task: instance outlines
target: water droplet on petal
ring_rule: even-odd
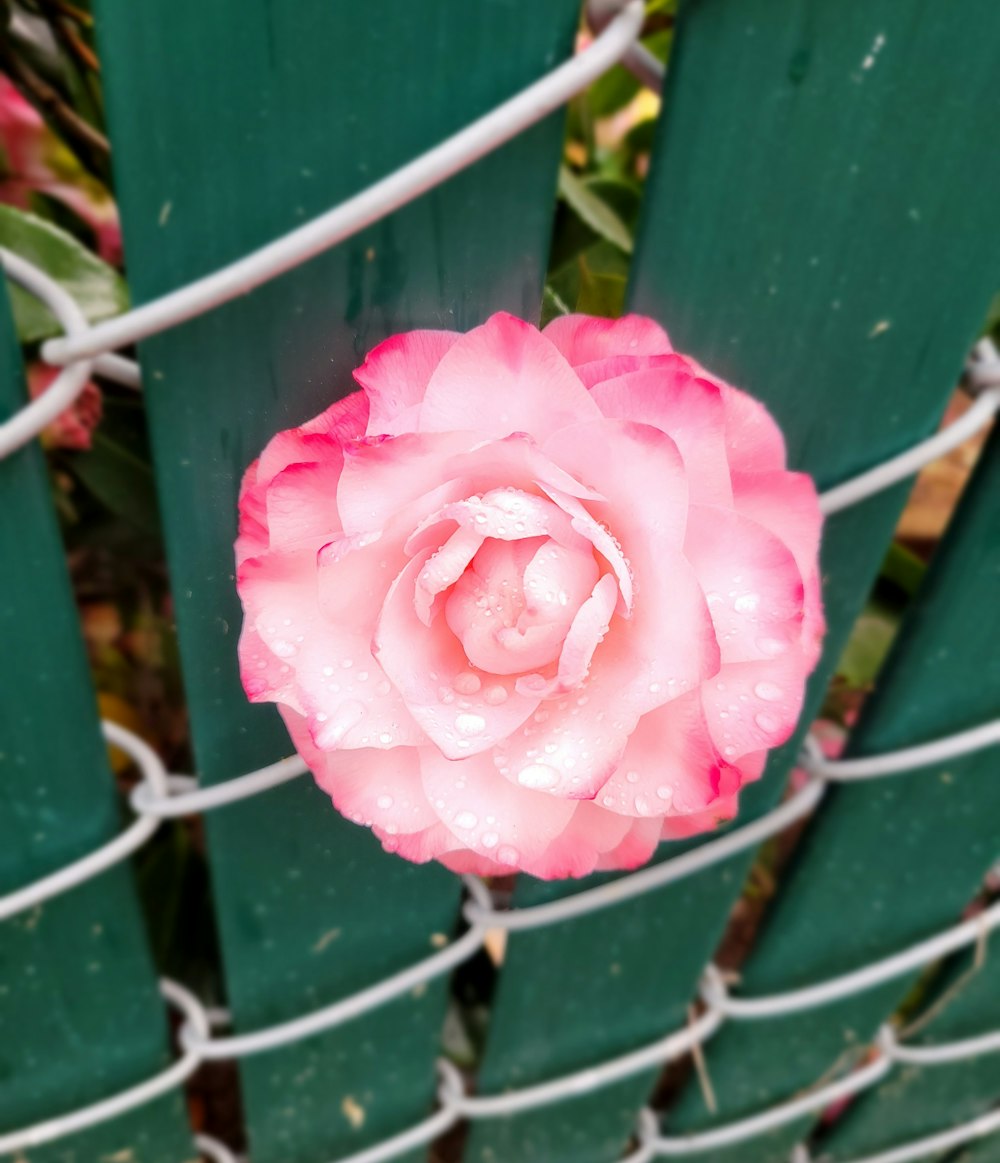
[[[766,701],[777,701],[781,700],[784,694],[782,688],[771,682],[758,682],[754,688],[754,693],[760,698]]]
[[[656,795],[662,800],[668,803],[673,799],[673,789],[667,785],[662,785],[657,788]]]
[[[519,861],[520,855],[517,849],[509,845],[503,845],[497,851],[497,858],[498,862],[509,865],[516,865]]]
[[[456,816],[454,822],[457,827],[464,829],[473,829],[478,822],[478,818],[472,811],[463,811]]]
[[[461,734],[468,736],[476,735],[483,731],[487,725],[485,719],[481,715],[470,713],[462,713],[456,716],[455,725],[456,730]]]
[[[763,637],[756,640],[756,646],[766,657],[775,657],[786,652],[788,647],[786,642],[780,639],[771,637]]]
[[[454,679],[452,684],[455,690],[462,694],[472,694],[478,692],[481,686],[481,681],[478,675],[470,671],[466,671],[458,674]]]
[[[639,778],[639,772],[635,770],[629,770],[626,774],[626,778],[628,782],[633,783],[638,782]]]
[[[754,718],[757,725],[762,730],[771,734],[775,733],[780,727],[780,722],[775,716],[765,713],[758,713]]]
[[[758,607],[760,599],[758,594],[754,593],[746,593],[737,597],[734,601],[733,605],[735,610],[740,613],[751,613]]]
[[[483,695],[484,700],[487,704],[496,706],[504,703],[509,696],[507,690],[504,686],[497,684],[486,689]]]
[[[553,768],[545,764],[531,764],[522,769],[518,774],[518,781],[522,786],[533,789],[547,789],[556,785],[559,781],[559,775]]]
[[[387,809],[391,807],[394,801],[392,796],[387,794],[382,794],[377,799],[377,806],[382,809]]]
[[[481,843],[484,848],[490,849],[495,848],[499,841],[499,835],[495,832],[490,831],[483,834],[481,838]]]

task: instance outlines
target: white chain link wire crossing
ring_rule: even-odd
[[[220,271],[111,320],[91,326],[64,288],[28,261],[0,248],[0,262],[9,278],[50,307],[65,333],[44,345],[43,358],[63,368],[51,388],[0,425],[0,459],[26,444],[73,402],[94,372],[130,387],[142,386],[138,366],[114,350],[175,326],[255,288],[341,242],[455,174],[550,113],[620,60],[652,88],[659,88],[664,68],[638,41],[644,17],[643,0],[592,0],[587,12],[598,35],[587,49],[484,117],[346,202]],[[0,1154],[23,1152],[106,1122],[181,1086],[206,1061],[250,1057],[328,1031],[449,972],[481,949],[490,930],[523,931],[590,914],[680,880],[756,846],[814,812],[830,782],[881,778],[950,760],[1000,743],[1000,719],[938,740],[879,756],[830,761],[809,737],[801,759],[810,779],[778,808],[695,849],[596,888],[531,908],[499,909],[483,880],[466,876],[465,933],[434,955],[335,1003],[265,1029],[224,1036],[213,1035],[216,1014],[176,981],[160,985],[167,1003],[182,1015],[178,1060],[156,1076],[100,1102],[0,1136]],[[701,983],[703,1010],[688,1026],[619,1057],[550,1081],[499,1095],[467,1095],[458,1069],[442,1060],[437,1111],[420,1124],[337,1163],[384,1163],[431,1141],[461,1121],[502,1117],[573,1098],[682,1057],[708,1041],[727,1021],[758,1020],[820,1007],[897,978],[980,940],[1000,925],[1000,905],[891,957],[816,985],[759,999],[732,995],[720,971],[709,965]],[[141,776],[128,800],[137,818],[119,836],[81,859],[0,898],[0,921],[18,915],[105,872],[144,845],[164,820],[221,808],[298,778],[307,768],[296,755],[213,787],[201,788],[193,777],[168,773],[149,745],[117,724],[103,723],[104,738],[129,754]],[[746,1119],[693,1135],[666,1137],[650,1108],[639,1115],[636,1147],[622,1163],[692,1155],[749,1140],[878,1084],[896,1064],[933,1066],[1000,1051],[1000,1031],[940,1046],[905,1045],[885,1026],[868,1060],[847,1076]],[[981,341],[966,368],[966,382],[977,398],[965,415],[929,439],[821,495],[822,511],[831,514],[900,482],[981,430],[1000,412],[1000,355],[990,341]],[[955,1128],[851,1163],[905,1163],[1000,1130],[1000,1110]],[[231,1149],[207,1135],[196,1135],[195,1147],[214,1163],[236,1163]],[[806,1148],[798,1147],[795,1163],[809,1163]]]

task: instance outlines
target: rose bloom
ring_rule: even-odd
[[[635,867],[650,857],[660,839],[687,837],[734,817],[740,787],[761,775],[767,751],[790,737],[824,629],[817,564],[820,516],[812,480],[786,470],[783,436],[763,406],[672,349],[664,331],[649,318],[562,317],[542,330],[502,313],[467,334],[416,330],[375,347],[354,377],[362,387],[311,421],[274,437],[243,479],[236,579],[246,612],[239,648],[243,684],[251,700],[276,702],[298,750],[342,814],[373,829],[385,848],[418,862],[436,858],[453,870],[497,875],[521,869],[544,879]]]

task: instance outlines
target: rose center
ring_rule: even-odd
[[[531,537],[513,541],[488,539],[476,553],[470,565],[455,584],[445,604],[446,623],[461,642],[472,665],[494,674],[513,674],[539,670],[558,660],[563,641],[578,609],[590,593],[600,573],[591,548],[569,548],[548,537]]]

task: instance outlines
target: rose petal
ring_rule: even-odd
[[[419,744],[425,739],[371,653],[368,636],[351,617],[367,598],[376,567],[373,561],[363,559],[363,550],[347,554],[336,565],[336,589],[340,611],[329,601],[321,609],[324,581],[329,585],[330,555],[320,555],[320,575],[317,583],[316,554],[308,550],[295,553],[270,554],[246,561],[241,567],[239,581],[248,619],[260,639],[241,640],[241,662],[245,672],[262,669],[253,653],[262,644],[278,661],[277,673],[285,679],[268,690],[258,684],[256,701],[290,702],[306,717],[316,745],[322,749],[367,747],[380,748]],[[276,673],[270,667],[262,672],[265,678]]]
[[[786,462],[786,451],[784,438],[780,429],[764,405],[746,393],[709,375],[708,378],[719,384],[726,410],[726,440],[732,472],[754,472],[768,470],[784,470]]]
[[[419,832],[437,823],[437,817],[424,794],[417,748],[397,748],[390,759],[384,751],[366,748],[349,751],[323,751],[316,746],[303,716],[282,707],[281,713],[296,749],[312,771],[319,785],[331,798],[338,811],[355,822],[387,830],[389,834]]]
[[[473,566],[456,584],[444,605],[446,620],[473,665],[495,675],[515,675],[545,667],[558,659],[567,632],[599,571],[589,548],[566,547],[548,539],[533,538],[512,543],[488,541],[473,560]],[[537,699],[539,695],[527,690],[521,692]]]
[[[291,464],[319,462],[326,458],[333,448],[337,448],[363,435],[367,416],[367,402],[362,392],[355,392],[333,404],[322,413],[300,427],[279,432],[270,441],[259,458],[257,482],[266,485],[280,472]]]
[[[458,332],[427,330],[418,330],[393,336],[372,349],[361,366],[354,373],[354,377],[364,390],[370,404],[367,433],[397,435],[413,429],[405,427],[405,413],[421,403],[429,380],[444,355],[460,336]]]
[[[290,465],[275,476],[266,489],[266,521],[269,532],[269,547],[275,551],[293,551],[304,548],[316,550],[340,532],[340,522],[336,504],[336,493],[343,462],[341,452],[336,448],[322,462]]]
[[[477,432],[501,438],[515,432],[528,432],[538,441],[568,424],[599,416],[599,411],[566,361],[551,343],[529,324],[501,312],[461,337],[444,356],[429,381],[420,412],[420,431],[452,431],[466,427],[474,416]]]
[[[608,810],[630,816],[661,816],[668,813],[685,814],[705,808],[718,797],[721,759],[713,744],[697,690],[644,714],[630,735],[619,763],[595,801]]]
[[[802,707],[805,677],[808,673],[800,645],[794,644],[782,656],[724,664],[716,678],[702,687],[702,703],[714,742],[726,761],[734,763],[746,754],[776,747],[786,742],[794,730]]]
[[[688,483],[683,461],[674,441],[657,427],[625,420],[605,419],[601,422],[580,424],[568,427],[546,441],[543,451],[568,472],[597,490],[606,500],[588,502],[585,509],[596,521],[604,524],[624,546],[629,535],[637,542],[652,538],[674,546],[681,546],[687,521]]]
[[[811,671],[819,656],[825,628],[821,597],[817,555],[823,520],[814,482],[802,473],[767,473],[738,474],[733,478],[736,509],[776,534],[792,553],[804,582],[804,615],[801,634],[807,673]]]
[[[761,752],[742,757],[737,768],[723,763],[720,770],[719,796],[708,809],[683,815],[667,815],[662,822],[662,840],[680,840],[714,830],[732,820],[738,812],[739,792],[742,787],[760,777],[764,769],[766,753]]]
[[[458,452],[474,447],[480,440],[473,433],[457,433],[410,434],[355,443],[345,448],[344,464],[337,490],[337,506],[345,532],[354,533],[383,529],[404,506],[435,490],[451,484],[448,494],[456,498],[469,494],[462,482],[454,480],[454,475],[442,471],[443,464]],[[426,508],[433,513],[435,507]]]
[[[597,384],[591,394],[606,416],[633,421],[659,429],[670,437],[680,453],[686,472],[691,503],[728,504],[732,502],[731,476],[726,448],[726,411],[719,388],[707,380],[694,377],[680,359],[674,358],[659,367],[629,373]]]
[[[631,870],[647,862],[654,853],[660,838],[661,822],[658,818],[628,820],[630,826],[619,846],[609,852],[602,854],[596,865],[596,870]],[[628,817],[618,817],[624,820]]]
[[[429,550],[415,556],[395,579],[381,611],[374,637],[374,654],[406,702],[407,709],[433,743],[449,758],[457,759],[483,751],[521,724],[537,706],[537,700],[516,693],[512,681],[474,672],[459,641],[452,634],[439,632],[436,624],[429,628],[418,619],[413,599],[418,576],[428,560]],[[468,680],[470,673],[479,685]]]
[[[456,762],[447,760],[432,747],[420,749],[420,760],[425,793],[437,815],[462,844],[487,859],[509,869],[518,868],[541,877],[565,875],[565,865],[575,858],[573,841],[564,834],[577,806],[572,802],[540,794],[511,784],[496,772],[491,754],[485,753]]]
[[[240,488],[238,506],[238,535],[234,546],[237,569],[248,558],[259,556],[268,549],[269,535],[267,527],[265,496],[265,486],[258,482],[259,460],[254,460],[247,469],[243,476]]]
[[[318,415],[302,425],[300,431],[307,435],[315,434],[328,435],[343,443],[364,436],[369,418],[369,401],[364,392],[356,391],[336,401]]]
[[[683,551],[693,566],[708,603],[724,663],[775,657],[799,638],[803,612],[804,586],[791,551],[773,534],[751,519],[728,509],[693,505]]]
[[[527,694],[537,693],[546,698],[558,693],[565,693],[580,685],[587,677],[595,651],[607,632],[620,594],[614,576],[606,573],[596,584],[590,597],[581,604],[566,634],[560,654],[557,675],[549,681],[541,675],[522,676],[517,682],[517,689]]]
[[[659,355],[669,353],[672,349],[666,332],[653,320],[637,314],[628,314],[616,319],[599,318],[578,314],[571,314],[555,318],[541,332],[563,355],[572,367],[617,356]]]

